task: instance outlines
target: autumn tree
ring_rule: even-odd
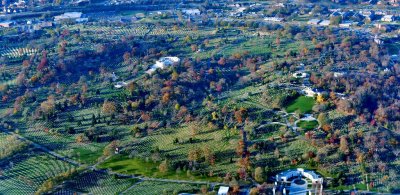
[[[54,96],[50,95],[52,96],[49,96],[47,100],[41,103],[40,107],[41,111],[45,114],[49,114],[54,112],[55,110],[55,100]]]
[[[255,179],[256,181],[261,183],[262,182],[264,181],[264,177],[263,168],[261,167],[257,167],[255,170],[254,175],[255,173]]]
[[[117,147],[118,147],[118,145],[117,141],[112,141],[110,144],[105,147],[103,151],[103,155],[107,157],[108,156],[112,155]]]
[[[198,161],[200,160],[202,151],[200,149],[196,148],[193,148],[189,150],[188,155],[188,160],[191,161]]]
[[[196,44],[192,44],[191,47],[192,52],[196,52],[198,50],[198,46]]]
[[[226,61],[224,57],[220,58],[218,61],[218,65],[224,66],[226,63]]]
[[[116,104],[113,102],[105,100],[102,107],[102,112],[105,114],[111,115],[116,113],[117,109],[116,111]]]
[[[125,64],[128,64],[130,62],[131,58],[131,54],[129,52],[125,52],[123,55],[123,59]]]
[[[276,47],[280,47],[281,41],[280,37],[278,35],[275,40],[275,44],[278,46]]]
[[[165,160],[158,166],[160,167],[158,167],[160,172],[163,173],[167,173],[168,171],[168,165],[167,160]]]
[[[340,145],[339,147],[340,151],[341,151],[346,154],[350,153],[349,152],[349,148],[347,138],[346,136],[342,136],[340,139]]]
[[[244,120],[245,119],[247,118],[247,109],[246,109],[242,107],[240,109],[234,112],[234,114],[235,118],[238,123],[242,123]]]

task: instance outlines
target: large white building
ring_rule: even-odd
[[[319,175],[314,172],[315,171],[305,170],[301,168],[296,168],[298,169],[293,169],[282,172],[276,175],[276,181],[281,182],[288,182],[288,180],[289,180],[296,177],[304,177],[309,179],[313,182],[311,183],[323,183],[323,178]]]

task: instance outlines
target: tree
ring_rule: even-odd
[[[192,52],[196,52],[198,50],[198,46],[196,44],[192,44],[191,47]]]
[[[125,52],[123,56],[124,62],[126,64],[128,64],[129,63],[131,58],[131,54],[129,52]]]
[[[261,183],[262,182],[264,181],[264,177],[263,168],[259,167],[258,166],[255,170],[255,179],[256,181]]]
[[[242,120],[247,118],[247,109],[246,109],[242,107],[240,109],[234,112],[234,114],[235,118],[238,123],[242,123],[244,121]]]
[[[162,173],[167,173],[168,171],[168,167],[167,160],[164,160],[159,166],[159,171]]]
[[[340,139],[340,145],[339,147],[340,151],[341,151],[346,154],[350,153],[349,152],[349,150],[347,138],[346,136],[342,136]]]
[[[332,16],[330,19],[330,24],[333,25],[339,25],[342,21],[342,17],[340,16]]]
[[[320,113],[318,116],[318,122],[319,122],[321,126],[323,126],[329,123],[328,117],[326,113]]]
[[[208,189],[206,185],[202,185],[201,188],[201,190],[202,194],[206,195],[208,191]]]
[[[281,40],[279,36],[277,36],[275,40],[275,42],[278,48],[279,46],[280,48]]]
[[[49,114],[54,112],[55,106],[55,100],[54,96],[50,95],[52,96],[49,96],[47,100],[41,103],[40,107],[41,111],[45,114]]]
[[[87,141],[88,140],[87,137],[82,134],[81,134],[77,136],[75,140],[77,144],[78,143],[83,143]]]
[[[218,65],[224,66],[226,63],[226,61],[224,57],[220,58],[218,61]]]
[[[112,141],[110,144],[105,147],[103,151],[103,155],[107,157],[108,156],[112,155],[115,150],[116,149],[118,144],[117,141]]]
[[[185,42],[188,43],[192,42],[192,39],[188,34],[184,39]]]
[[[104,101],[102,108],[102,112],[105,114],[111,115],[116,113],[116,106],[114,102],[109,101],[105,100],[107,101]]]
[[[197,148],[193,148],[189,150],[188,156],[188,160],[191,161],[198,161],[200,159],[201,155],[201,150]]]

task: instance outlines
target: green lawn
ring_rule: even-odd
[[[119,155],[115,155],[103,163],[98,166],[98,168],[106,169],[110,168],[111,170],[119,173],[140,175],[148,177],[161,178],[171,179],[184,180],[190,180],[213,181],[217,181],[218,177],[212,177],[197,175],[188,175],[184,170],[178,173],[174,170],[170,170],[166,173],[161,173],[158,168],[160,163],[157,162],[147,161],[137,158],[128,158],[127,156]]]
[[[299,97],[293,101],[286,107],[286,111],[290,113],[299,110],[302,114],[307,113],[311,113],[312,109],[313,105],[314,107],[315,102],[314,98],[311,97],[301,96]]]
[[[75,149],[75,151],[78,156],[79,161],[83,163],[90,164],[96,162],[98,158],[102,155],[102,151],[100,148],[99,150],[94,152],[90,150],[83,148],[79,148]]]
[[[318,122],[316,121],[301,121],[297,123],[297,126],[300,127],[305,130],[311,130],[315,129],[318,125]]]

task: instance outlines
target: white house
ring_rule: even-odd
[[[157,69],[164,69],[164,68],[180,62],[180,59],[177,57],[163,57],[159,59],[161,60],[156,61],[156,62],[150,69],[146,71],[146,73],[151,74]]]

